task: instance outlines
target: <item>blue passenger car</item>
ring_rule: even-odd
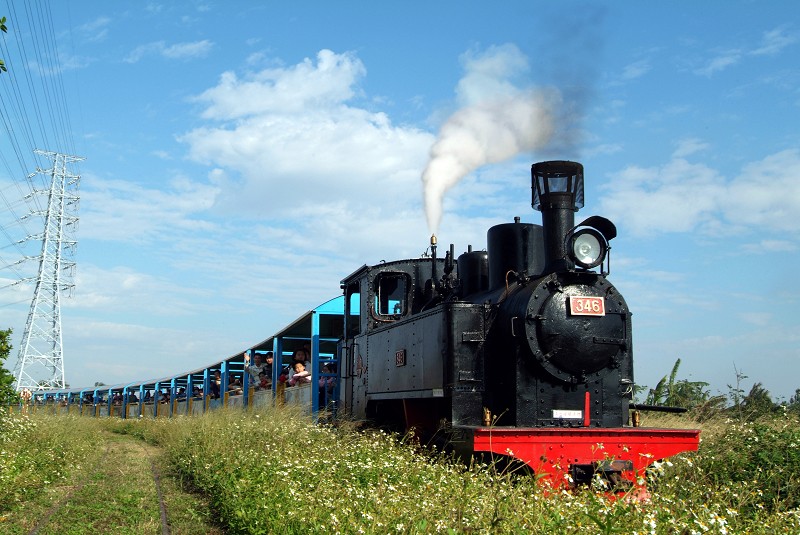
[[[246,407],[277,403],[296,403],[306,406],[311,414],[317,414],[322,409],[335,411],[339,394],[339,358],[338,345],[343,335],[344,296],[339,296],[307,311],[276,333],[234,355],[194,370],[164,377],[102,386],[40,391],[34,392],[31,407],[35,411],[39,410],[83,415],[128,418],[150,417],[151,418],[198,414],[223,406]],[[311,382],[302,386],[287,386],[281,379],[281,370],[290,364],[293,352],[306,347],[310,354],[311,370]],[[253,383],[246,371],[245,353],[252,358],[257,354],[265,357],[270,352],[275,356],[268,388]]]

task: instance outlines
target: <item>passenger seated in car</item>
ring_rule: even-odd
[[[308,355],[305,350],[301,348],[296,350],[293,355],[289,370],[288,380],[291,384],[295,371],[295,363],[303,363],[304,369],[310,372],[311,368],[311,364],[308,360]]]
[[[300,384],[306,384],[311,383],[311,376],[310,372],[306,370],[304,363],[298,361],[293,364],[294,373],[289,380],[289,385],[292,386]]]
[[[289,366],[284,366],[286,367],[283,367],[278,378],[278,382],[281,384],[284,384],[288,382],[288,380],[290,368]]]
[[[334,372],[331,364],[326,363],[322,367],[321,373],[318,380],[319,394],[320,406],[324,405],[326,401],[329,401],[333,393],[337,379],[332,375]]]
[[[242,383],[238,376],[233,376],[229,383],[228,390],[232,395],[242,394],[243,390]]]
[[[273,370],[274,356],[272,351],[266,352],[264,371],[271,382]]]
[[[259,374],[266,372],[266,364],[262,362],[262,358],[261,354],[256,353],[254,357],[253,356],[254,361],[252,365],[250,363],[250,355],[247,353],[244,354],[244,361],[245,365],[244,368],[247,373],[250,380],[250,384],[254,385],[258,390],[260,387],[260,383]]]
[[[258,387],[260,389],[267,389],[271,388],[271,377],[267,376],[266,372],[262,372],[259,376],[259,380]]]
[[[214,371],[214,377],[210,381],[210,394],[212,399],[218,399],[220,396],[221,374],[219,370]]]

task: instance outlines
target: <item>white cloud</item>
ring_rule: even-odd
[[[787,35],[783,26],[769,31],[765,32],[763,36],[761,45],[749,53],[752,55],[774,55],[778,53],[788,46],[796,42],[798,37],[795,35]]]
[[[759,327],[768,327],[772,325],[773,314],[768,313],[744,312],[739,314],[739,317],[745,322],[753,325]]]
[[[201,41],[183,43],[179,43],[165,47],[161,52],[163,56],[172,59],[181,59],[201,57],[206,57],[213,47],[213,43],[208,40],[203,40]]]
[[[786,240],[769,239],[771,240],[763,240],[757,243],[747,244],[743,245],[743,250],[749,253],[756,254],[788,252],[792,252],[796,251],[800,248],[799,244]]]
[[[136,63],[146,56],[151,55],[160,55],[169,59],[192,59],[207,56],[210,51],[213,47],[213,42],[206,40],[173,44],[168,46],[164,41],[153,42],[138,46],[127,56],[122,60],[127,63]]]
[[[77,31],[84,35],[84,38],[89,42],[97,42],[104,41],[108,36],[109,32],[108,27],[112,20],[108,17],[101,16],[78,27]]]
[[[741,60],[742,54],[740,50],[729,50],[721,53],[712,59],[703,67],[695,69],[694,73],[709,77],[714,74],[722,71],[733,65],[737,64]]]
[[[695,74],[709,77],[739,63],[745,56],[773,56],[778,54],[784,49],[797,41],[797,36],[793,34],[787,34],[785,27],[779,27],[763,33],[760,44],[753,48],[745,46],[724,50],[719,52],[703,66],[694,70]]]
[[[676,148],[672,154],[673,158],[685,158],[697,152],[705,150],[709,148],[709,144],[697,138],[686,138],[678,141]]]
[[[352,53],[337,54],[328,50],[318,52],[316,63],[307,57],[299,64],[286,68],[270,68],[246,75],[243,81],[232,71],[225,72],[220,78],[219,84],[196,97],[196,101],[207,104],[203,118],[225,121],[247,117],[300,115],[310,117],[317,111],[336,110],[355,95],[357,83],[367,73],[363,63]]]
[[[147,189],[129,181],[99,180],[87,175],[82,191],[81,238],[127,242],[142,242],[154,239],[163,239],[182,229],[195,231],[209,225],[195,214],[209,210],[214,204],[219,191],[216,186],[199,184],[180,177],[172,180],[165,190]]]
[[[614,220],[626,224],[628,232],[641,236],[665,232],[725,232],[744,227],[759,229],[763,231],[800,232],[800,149],[790,149],[769,156],[760,161],[746,164],[738,176],[727,180],[715,170],[703,164],[693,164],[677,156],[662,167],[645,168],[633,166],[624,169],[611,178],[602,201],[602,211]],[[705,143],[691,139],[680,142],[675,154],[690,154],[704,147]],[[762,247],[770,243],[785,248],[784,241],[772,242],[762,242]]]
[[[609,155],[617,153],[623,150],[623,145],[619,143],[602,143],[588,148],[582,153],[587,157],[591,157],[599,155]]]
[[[638,78],[650,71],[651,66],[648,60],[643,59],[634,62],[624,67],[621,77],[625,80],[630,80]]]
[[[789,149],[769,156],[758,162],[750,163],[743,168],[741,174],[732,181],[724,208],[725,214],[731,221],[736,220],[746,225],[755,226],[777,231],[800,232],[800,149]]]
[[[351,53],[338,54],[323,49],[315,62],[309,59],[288,68],[266,69],[241,79],[232,72],[225,73],[218,84],[196,98],[207,105],[202,117],[224,122],[219,125],[209,125],[187,132],[180,140],[188,145],[191,159],[216,167],[214,179],[223,189],[221,199],[223,209],[260,209],[262,216],[311,217],[322,207],[344,199],[348,206],[378,206],[385,210],[419,203],[419,175],[434,136],[419,129],[393,125],[385,114],[366,110],[348,104],[359,92],[357,84],[366,71],[362,63]]]
[[[633,166],[624,169],[611,178],[607,188],[608,192],[601,201],[601,211],[613,220],[625,224],[628,232],[637,235],[647,235],[660,232],[687,232],[713,217],[717,206],[719,192],[724,189],[724,181],[716,172],[704,165],[692,164],[682,159],[674,159],[662,168],[644,168]]]

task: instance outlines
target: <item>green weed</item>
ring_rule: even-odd
[[[289,409],[266,409],[255,411],[221,410],[196,418],[120,420],[83,418],[69,422],[82,442],[102,428],[155,445],[174,474],[171,485],[203,492],[205,501],[194,501],[179,493],[174,503],[198,523],[185,526],[208,526],[211,517],[229,533],[555,533],[714,534],[800,532],[798,489],[800,478],[800,426],[796,418],[785,416],[749,423],[715,419],[703,421],[701,450],[654,463],[649,474],[649,501],[613,500],[588,488],[570,492],[543,489],[533,477],[521,477],[492,462],[467,466],[440,453],[421,455],[417,445],[381,431],[314,425],[307,417]],[[56,421],[19,420],[7,425],[0,446],[32,439],[44,450],[52,448],[55,454],[43,453],[35,464],[40,486],[66,469],[64,463],[48,461],[62,454],[79,461],[82,447],[66,452]],[[26,469],[2,457],[10,479]],[[673,422],[647,421],[647,425],[696,427],[684,419]],[[138,503],[135,497],[120,501],[124,511]],[[136,488],[146,483],[126,478]],[[90,514],[82,516],[91,527]],[[186,527],[186,534],[201,527]],[[104,475],[113,482],[113,471]]]

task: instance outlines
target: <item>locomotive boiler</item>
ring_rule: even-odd
[[[532,207],[542,213],[542,225],[520,222],[520,218],[488,229],[486,251],[468,251],[455,258],[453,244],[443,258],[438,258],[436,239],[431,237],[431,256],[363,266],[341,282],[345,297],[345,331],[342,343],[340,403],[348,415],[418,435],[423,440],[446,438],[447,444],[467,453],[483,453],[517,459],[554,485],[574,485],[599,476],[620,490],[638,482],[651,461],[698,447],[698,430],[653,429],[628,426],[634,383],[633,371],[631,313],[621,293],[607,280],[610,264],[610,242],[616,235],[616,227],[608,219],[594,215],[575,225],[575,214],[584,204],[584,166],[571,161],[547,161],[532,165]]]

